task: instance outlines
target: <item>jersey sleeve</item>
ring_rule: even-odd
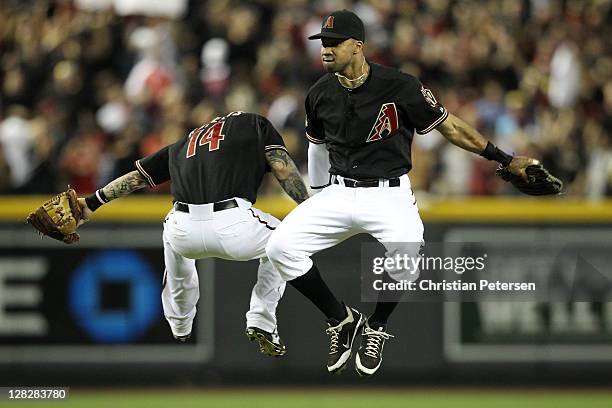
[[[284,143],[282,137],[272,124],[267,118],[257,115],[257,128],[259,133],[260,139],[263,143],[265,151],[277,149],[287,150]]]
[[[416,78],[410,77],[405,90],[404,102],[406,105],[407,114],[417,133],[422,134],[428,133],[445,120],[448,115],[447,109],[438,102],[431,91],[423,86]]]
[[[170,146],[166,146],[166,147],[147,157],[135,161],[135,167],[145,178],[150,186],[153,187],[170,180],[169,163],[169,150]]]
[[[305,102],[306,120],[305,124],[306,132],[306,136],[309,142],[316,144],[321,144],[325,143],[324,133],[321,124],[317,120],[314,109],[312,105],[312,99],[309,93],[306,98]]]

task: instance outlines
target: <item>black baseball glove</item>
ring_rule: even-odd
[[[496,174],[504,180],[511,183],[516,189],[525,194],[537,196],[546,195],[557,195],[561,194],[563,184],[561,180],[550,174],[540,163],[534,162],[537,164],[530,164],[524,167],[526,178],[511,172],[509,166],[501,166],[496,170]]]

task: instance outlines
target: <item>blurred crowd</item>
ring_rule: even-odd
[[[372,61],[393,66],[418,77],[450,111],[468,122],[506,151],[535,156],[566,183],[568,194],[597,200],[612,194],[612,0],[402,0],[338,1],[270,0],[248,1],[188,1],[185,14],[179,18],[119,14],[110,6],[100,10],[82,9],[83,1],[3,0],[0,10],[0,194],[55,193],[69,184],[84,194],[133,169],[133,161],[177,140],[194,128],[225,112],[238,110],[258,112],[268,117],[281,133],[300,168],[306,169],[307,141],[304,136],[304,94],[323,72],[319,58],[320,41],[306,41],[306,36],[319,31],[322,17],[333,9],[348,8],[359,14],[367,26],[366,56]],[[415,189],[437,195],[478,195],[513,194],[512,190],[493,175],[494,164],[450,145],[435,131],[426,135],[414,135],[412,179]],[[277,193],[276,183],[267,182],[264,188],[269,195]],[[156,191],[168,192],[167,185]]]

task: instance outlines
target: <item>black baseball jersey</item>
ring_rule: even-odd
[[[136,169],[143,175],[152,187],[171,179],[171,192],[176,201],[192,204],[210,203],[236,197],[244,198],[253,203],[265,172],[270,170],[265,157],[265,151],[273,149],[285,149],[283,139],[273,126],[266,118],[256,114],[241,112],[232,112],[225,116],[217,118],[205,125],[193,130],[188,136],[168,146],[149,156],[135,162]]]
[[[334,74],[327,74],[311,87],[307,95],[305,103],[307,120],[306,125],[306,136],[311,143],[327,143],[331,167],[329,173],[356,179],[389,178],[397,177],[408,172],[411,168],[411,144],[414,130],[420,134],[427,133],[445,120],[448,114],[445,108],[437,102],[432,93],[422,85],[418,79],[393,68],[371,63],[369,77],[362,85],[351,91],[341,85]]]

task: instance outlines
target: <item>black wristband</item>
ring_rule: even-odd
[[[104,204],[109,202],[108,198],[107,198],[102,189],[99,189],[93,194],[85,198],[85,202],[86,202],[88,208],[93,212],[96,210]]]
[[[512,160],[514,156],[509,155],[496,147],[495,145],[488,141],[485,149],[480,155],[485,158],[489,160],[493,160],[498,162],[504,166],[508,166]]]

